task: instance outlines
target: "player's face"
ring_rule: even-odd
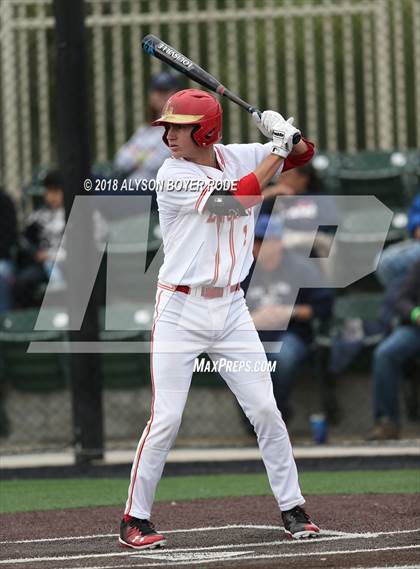
[[[193,125],[185,125],[169,124],[167,135],[168,144],[174,158],[183,158],[189,160],[195,160],[197,153],[200,149],[194,142],[191,136]]]

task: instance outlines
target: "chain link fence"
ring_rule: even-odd
[[[299,0],[206,0],[86,0],[86,23],[88,39],[91,119],[95,160],[102,163],[111,160],[117,150],[147,117],[147,91],[151,74],[161,68],[161,63],[140,53],[140,40],[147,33],[154,33],[195,60],[232,90],[260,108],[280,109],[287,115],[293,115],[301,129],[325,151],[419,147],[420,126],[420,6],[415,0]],[[54,22],[51,0],[7,0],[1,4],[1,80],[0,183],[18,198],[24,185],[30,182],[38,167],[56,162],[54,50]],[[247,115],[235,106],[225,102],[224,142],[247,141],[256,136]]]
[[[147,117],[147,96],[151,75],[163,68],[159,61],[143,56],[139,45],[144,34],[153,33],[188,55],[235,92],[258,107],[277,109],[294,116],[296,123],[320,148],[319,170],[325,190],[340,193],[355,171],[371,183],[373,170],[378,172],[378,191],[386,189],[390,207],[405,210],[413,197],[420,173],[417,150],[420,140],[420,3],[414,0],[86,0],[86,18],[93,159],[98,164],[110,164],[118,149]],[[57,162],[54,20],[51,0],[4,0],[0,8],[1,65],[0,70],[0,182],[16,205],[1,201],[0,240],[7,252],[0,255],[0,274],[7,285],[13,286],[15,264],[23,261],[19,258],[25,218],[42,204],[44,190],[39,182],[43,169]],[[48,279],[30,293],[34,294],[29,306],[15,308],[7,288],[1,288],[0,339],[0,431],[2,445],[8,450],[65,447],[73,443],[68,361],[63,354],[27,354],[29,341],[65,341],[66,314],[62,307],[62,289],[56,284],[56,308],[51,315],[54,331],[33,330]],[[333,390],[320,369],[317,349],[302,369],[293,399],[296,412],[290,427],[293,438],[310,438],[309,416],[328,407],[336,410],[331,435],[348,438],[362,436],[371,424],[371,402],[365,393],[370,389],[371,349],[367,349],[354,370],[343,377],[335,388],[335,400],[325,402],[326,390]],[[149,416],[151,399],[148,354],[105,354],[100,356],[104,380],[105,439],[108,447],[124,446],[137,438]],[[195,374],[177,444],[249,444],[253,437],[232,395],[217,375]],[[224,100],[224,142],[246,142],[257,138],[247,114]],[[406,382],[402,404],[406,435],[414,434],[418,410],[413,407],[413,384]],[[152,317],[153,306],[138,307],[127,304],[125,310],[146,328]],[[130,250],[120,250],[120,274],[139,261]],[[149,254],[154,255],[161,242],[155,222],[148,233]],[[378,152],[376,161],[360,167],[355,151]],[[147,333],[128,327],[123,338],[147,341]],[[117,233],[129,226],[129,221],[109,229]],[[406,236],[395,227],[394,242]],[[356,159],[350,166],[347,153]]]

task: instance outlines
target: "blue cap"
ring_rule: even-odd
[[[261,239],[282,239],[283,233],[283,223],[280,217],[275,215],[271,216],[267,214],[261,214],[256,222],[255,231],[255,237]]]
[[[168,91],[176,90],[180,88],[180,83],[179,79],[175,76],[167,72],[161,72],[151,77],[150,86],[151,90]]]

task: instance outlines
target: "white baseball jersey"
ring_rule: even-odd
[[[242,282],[246,277],[253,262],[254,214],[253,209],[249,208],[247,216],[216,216],[204,208],[213,189],[211,185],[218,181],[236,181],[253,171],[262,160],[270,154],[272,146],[271,142],[263,145],[258,143],[222,145],[218,144],[214,146],[220,169],[201,165],[182,159],[168,158],[158,171],[157,179],[165,188],[157,194],[158,208],[164,248],[164,262],[159,273],[159,280],[172,285],[205,286],[223,287]],[[182,182],[183,190],[179,189]]]
[[[167,455],[176,438],[189,391],[196,358],[205,351],[213,362],[227,361],[234,366],[246,358],[251,367],[248,371],[220,370],[221,374],[254,427],[273,493],[281,510],[286,511],[305,502],[300,490],[297,471],[287,430],[275,401],[270,372],[259,364],[268,360],[245,302],[243,289],[230,291],[229,295],[211,298],[175,292],[167,287],[158,286],[151,338],[151,379],[153,386],[152,412],[138,445],[132,468],[125,515],[141,519],[150,519],[156,488],[162,474]],[[159,280],[172,285],[225,287],[243,281],[253,261],[252,252],[254,236],[254,211],[250,208],[249,215],[241,217],[212,215],[205,207],[210,194],[209,181],[236,181],[253,171],[271,151],[271,143],[238,145],[216,145],[215,149],[221,170],[196,164],[182,159],[167,159],[159,170],[157,180],[163,183],[165,189],[157,194],[165,257],[159,275]],[[170,182],[182,182],[181,192],[175,186],[170,191]]]

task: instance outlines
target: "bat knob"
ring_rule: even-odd
[[[154,36],[145,36],[145,38],[143,38],[142,45],[144,51],[150,55],[154,55],[155,54],[155,50],[154,49],[155,43],[152,38]]]
[[[292,139],[294,145],[298,143],[301,139],[302,138],[300,133],[295,133]]]
[[[251,114],[256,113],[261,117],[262,112],[257,108],[252,106],[251,105],[248,109],[248,112]]]

